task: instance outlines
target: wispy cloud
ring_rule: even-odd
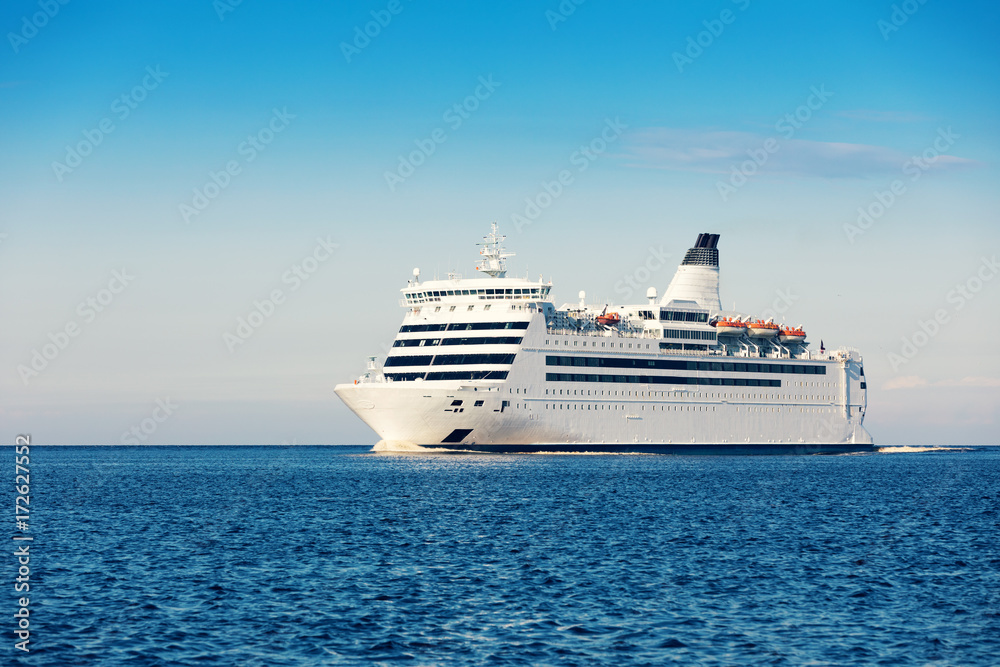
[[[644,128],[632,132],[627,138],[624,157],[629,167],[726,174],[765,149],[765,142],[777,142],[768,145],[778,147],[768,152],[766,162],[760,169],[760,173],[777,173],[819,177],[864,177],[899,172],[903,164],[913,156],[898,150],[883,146],[838,142],[826,142],[783,138],[779,135],[764,135],[748,132],[662,128]],[[941,155],[933,164],[932,169],[949,169],[979,166],[977,161],[950,155]]]
[[[890,380],[881,387],[885,390],[908,389],[928,387],[930,383],[925,379],[918,376],[901,376]]]
[[[919,376],[904,376],[894,378],[885,383],[882,388],[886,390],[909,389],[918,389],[936,387],[972,387],[985,388],[1000,387],[1000,378],[977,376],[969,376],[959,379],[948,379],[931,382]]]

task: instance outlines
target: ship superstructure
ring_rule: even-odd
[[[720,302],[718,234],[700,234],[661,298],[651,287],[644,303],[629,305],[589,304],[581,291],[579,303],[556,307],[551,300],[552,283],[507,276],[503,239],[495,223],[480,249],[479,278],[465,279],[452,273],[446,280],[421,281],[418,269],[401,293],[406,315],[385,361],[372,357],[367,372],[352,384],[337,385],[336,394],[381,437],[377,450],[688,452],[842,452],[871,450],[874,442],[862,424],[866,407],[866,385],[860,352],[849,348],[811,351],[802,327],[787,327],[740,312],[722,311]]]

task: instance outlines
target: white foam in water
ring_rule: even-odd
[[[442,448],[428,448],[406,441],[391,441],[381,440],[372,447],[371,452],[394,453],[421,453],[428,454],[451,453],[476,454],[488,454],[492,452],[480,452]],[[656,455],[648,452],[609,452],[571,451],[510,452],[512,454],[564,455],[572,455],[576,456],[585,455],[627,455],[631,456],[640,455]]]
[[[372,447],[372,452],[395,453],[422,453],[426,454],[449,453],[477,453],[464,450],[457,450],[441,448],[429,449],[407,441],[391,441],[381,440]],[[875,448],[876,453],[915,453],[938,452],[963,452],[974,451],[974,448],[964,447],[922,446],[881,446]],[[601,456],[614,455],[626,455],[630,456],[643,455],[656,455],[648,452],[611,452],[571,451],[566,450],[562,451],[549,451],[523,452],[538,455],[597,455]],[[865,455],[869,452],[858,452],[844,455]]]
[[[403,441],[385,440],[381,440],[374,445],[371,451],[376,452],[427,452],[428,450],[411,442]]]
[[[430,454],[453,453],[470,453],[463,450],[456,450],[444,448],[426,448],[411,442],[405,441],[381,440],[369,451],[384,453],[413,453]]]
[[[526,454],[551,455],[570,455],[579,456],[583,455],[606,456],[658,456],[659,454],[651,452],[611,452],[589,451],[538,451],[536,452],[523,452]]]
[[[886,446],[884,447],[876,447],[877,453],[918,453],[943,451],[954,452],[959,452],[974,451],[974,449],[965,447],[920,446]]]

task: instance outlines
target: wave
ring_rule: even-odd
[[[906,453],[945,452],[964,452],[975,451],[975,448],[965,447],[929,446],[881,446],[876,448],[877,453]]]
[[[653,452],[620,452],[588,451],[566,451],[544,451],[518,452],[518,454],[547,455],[564,455],[583,456],[587,455],[598,456],[660,456],[660,454]]]
[[[408,441],[391,441],[381,440],[372,447],[371,452],[382,453],[417,453],[428,454],[451,453],[468,453],[461,450],[456,450],[444,448],[427,448]]]
[[[655,456],[658,454],[647,452],[610,452],[567,450],[519,452],[500,452],[478,451],[460,449],[438,448],[429,448],[406,441],[391,441],[381,440],[369,451],[377,453],[411,453],[434,454],[450,453],[467,454],[479,454],[536,455],[568,455],[579,456],[583,455],[602,456]]]

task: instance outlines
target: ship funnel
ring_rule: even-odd
[[[689,249],[660,302],[661,307],[673,300],[694,301],[700,306],[713,311],[721,311],[721,303],[719,293],[719,256],[717,246],[720,234],[700,233],[694,246]]]

